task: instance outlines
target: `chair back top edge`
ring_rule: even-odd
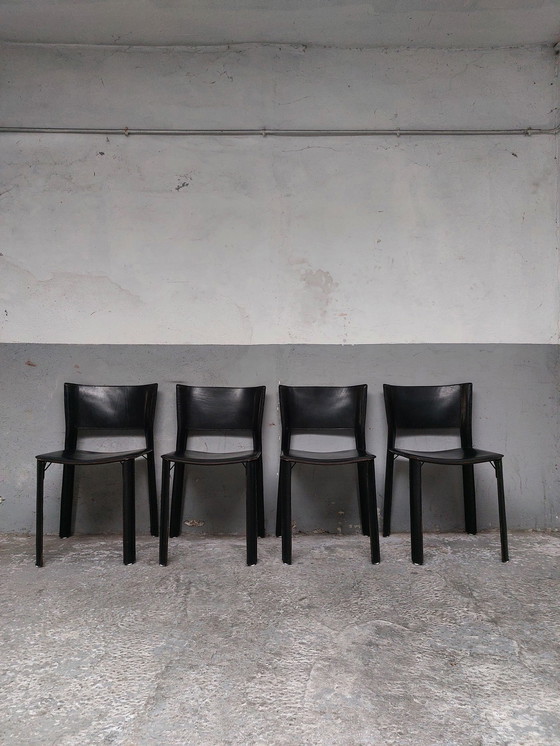
[[[353,431],[358,449],[365,450],[365,423],[367,403],[367,383],[348,386],[279,386],[279,395],[282,426],[282,449],[285,453],[290,447],[291,434],[297,431],[309,431],[313,432],[339,430],[348,430]]]
[[[70,383],[64,383],[65,410],[67,430],[80,429],[127,430],[151,430],[153,426],[158,387],[157,383],[141,385],[89,385]]]
[[[176,391],[178,438],[186,437],[189,431],[224,431],[229,430],[250,431],[260,440],[266,390],[266,386],[240,387],[194,386],[183,384],[177,384]]]
[[[393,444],[398,430],[433,431],[454,429],[460,431],[463,448],[472,446],[472,383],[459,383],[427,386],[402,386],[383,384],[390,448]]]

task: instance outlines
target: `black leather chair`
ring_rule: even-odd
[[[211,466],[242,464],[246,471],[246,511],[247,565],[257,564],[257,534],[263,538],[265,534],[264,517],[262,450],[261,440],[262,424],[265,396],[265,386],[239,388],[227,387],[200,387],[177,384],[176,393],[177,415],[177,428],[176,451],[162,455],[162,478],[159,563],[166,566],[168,558],[168,537],[180,536],[185,482],[186,465]],[[187,449],[188,439],[191,434],[198,432],[251,432],[252,450],[215,453]],[[174,465],[174,473],[171,506],[171,517],[169,517],[169,493],[170,471]]]
[[[123,564],[135,563],[135,459],[143,457],[147,460],[151,535],[158,536],[158,522],[153,435],[153,426],[158,384],[123,386],[99,386],[64,383],[64,401],[66,428],[64,450],[37,455],[36,566],[43,566],[43,507],[44,473],[52,463],[63,464],[63,474],[59,536],[63,538],[71,536],[75,467],[113,463],[121,463],[123,478]],[[134,431],[141,431],[145,438],[145,448],[116,452],[87,451],[78,449],[78,438],[81,432],[108,431],[112,433],[128,434]]]
[[[367,400],[367,384],[346,387],[316,386],[279,386],[279,394],[282,425],[282,437],[277,509],[276,536],[282,536],[282,561],[290,565],[292,561],[291,491],[291,471],[295,464],[322,465],[332,465],[357,464],[359,492],[359,503],[362,533],[370,536],[370,547],[371,561],[376,565],[380,560],[374,465],[375,456],[366,451],[365,436],[365,423]],[[292,435],[297,431],[320,433],[334,430],[350,432],[354,435],[355,447],[349,450],[325,452],[315,452],[291,449]]]
[[[424,463],[461,466],[463,475],[465,525],[467,533],[476,534],[477,530],[474,475],[474,464],[489,462],[493,465],[497,480],[501,551],[501,558],[504,563],[509,560],[502,464],[503,454],[472,448],[472,383],[462,383],[442,386],[402,386],[384,385],[384,392],[388,431],[388,439],[384,499],[383,536],[390,536],[394,461],[398,456],[409,459],[412,562],[423,565],[421,470]],[[457,432],[460,437],[460,447],[436,451],[418,451],[395,447],[398,434],[406,430],[427,434],[442,430]]]

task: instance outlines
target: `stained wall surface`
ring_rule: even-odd
[[[506,480],[512,525],[523,528],[558,526],[560,510],[557,479],[558,195],[557,137],[547,135],[328,137],[198,137],[1,133],[0,138],[0,298],[5,454],[0,504],[6,530],[28,530],[33,526],[34,454],[61,442],[63,381],[102,383],[160,381],[162,388],[159,453],[173,442],[172,382],[268,386],[267,511],[273,517],[279,428],[274,387],[279,383],[370,383],[372,450],[383,456],[384,426],[380,392],[382,382],[427,383],[473,380],[479,400],[476,425],[488,446],[507,453]],[[80,46],[3,45],[1,49],[0,94],[4,126],[112,128],[268,129],[509,129],[553,127],[557,118],[556,58],[549,47],[490,50],[339,49],[269,45],[213,48],[107,48]],[[324,480],[316,474],[293,493],[302,503],[300,526],[306,530],[352,530],[356,521],[338,516],[355,499],[346,474]],[[91,494],[80,479],[89,510],[80,521],[83,530],[119,529],[118,512],[107,520],[107,482],[99,475]],[[451,475],[438,480],[445,497],[426,512],[429,525],[458,528],[458,484]],[[206,530],[243,530],[242,505],[227,524],[210,511],[204,518]],[[220,510],[228,504],[229,476],[209,478]],[[395,506],[396,527],[407,528],[406,502]],[[482,510],[481,528],[496,525],[493,515]],[[46,529],[54,531],[56,506],[53,502]],[[316,504],[333,502],[336,516]],[[305,491],[314,490],[315,502],[304,503]],[[377,473],[382,486],[383,457]]]

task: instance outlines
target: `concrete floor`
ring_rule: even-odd
[[[125,744],[381,744],[447,745],[560,744],[560,537],[556,534],[522,533],[510,535],[512,561],[500,563],[498,534],[472,536],[443,534],[425,536],[426,565],[419,567],[410,564],[408,535],[382,539],[382,564],[369,565],[367,540],[359,536],[295,536],[293,567],[281,564],[279,539],[259,540],[259,565],[244,565],[244,538],[184,538],[170,540],[170,566],[157,565],[157,539],[143,537],[138,540],[138,563],[122,566],[120,537],[46,538],[44,569],[33,566],[33,537],[0,537],[2,637],[0,731],[1,744]]]

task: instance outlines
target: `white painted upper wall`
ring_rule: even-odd
[[[3,125],[109,127],[217,128],[362,127],[467,127],[547,127],[556,124],[555,56],[551,47],[529,47],[498,50],[348,49],[268,45],[184,48],[66,46],[1,44],[0,97]]]
[[[404,47],[475,48],[557,43],[560,31],[560,9],[557,0],[405,0],[249,0],[114,0],[105,3],[98,0],[0,0],[0,40],[23,42],[160,45],[182,45],[199,46],[211,44],[254,43],[302,43],[320,45],[362,47]]]
[[[0,339],[5,342],[257,344],[264,343],[558,342],[557,160],[554,136],[315,138],[200,138],[0,134],[0,303]],[[261,46],[220,49],[140,49],[6,45],[1,49],[0,102],[4,126],[204,128],[515,128],[555,126],[557,115],[555,57],[549,47],[484,51],[372,50]]]

